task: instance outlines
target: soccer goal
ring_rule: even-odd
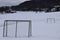
[[[47,23],[55,23],[55,18],[47,18]]]
[[[3,33],[3,37],[31,37],[32,35],[32,31],[31,20],[5,20],[4,22]]]

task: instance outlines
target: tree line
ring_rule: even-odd
[[[60,4],[58,4],[60,3],[56,4],[52,3],[54,4],[49,4],[48,2],[48,5],[46,1],[46,3],[40,2],[28,1],[26,1],[18,5],[12,6],[4,6],[0,7],[0,13],[15,13],[17,11],[44,11],[48,12],[52,10],[53,11],[60,11]],[[55,7],[56,6],[58,7]],[[54,10],[54,8],[55,8],[55,9]]]

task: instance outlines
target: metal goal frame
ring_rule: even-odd
[[[28,37],[31,37],[32,35],[32,27],[31,20],[5,20],[4,22],[3,33],[3,37],[8,37],[7,32],[8,30],[7,29],[8,25],[7,27],[8,23],[8,22],[12,21],[10,22],[16,22],[16,28],[15,31],[16,29],[15,33],[15,37],[17,37],[17,26],[18,28],[17,23],[20,22],[29,22],[28,33]]]

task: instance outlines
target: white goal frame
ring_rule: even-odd
[[[10,22],[16,22],[16,26],[15,37],[17,37],[17,26],[18,28],[17,23],[20,22],[29,22],[28,33],[28,37],[31,37],[32,35],[32,29],[31,20],[5,20],[4,22],[3,33],[3,37],[8,37],[7,32],[8,30],[7,29],[8,25],[7,27],[8,23],[8,22],[12,21]]]

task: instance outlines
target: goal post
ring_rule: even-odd
[[[21,38],[21,35],[25,37],[28,36],[26,37],[31,37],[32,35],[32,27],[31,20],[5,20],[4,22],[3,33],[3,37],[16,37],[20,36]]]

